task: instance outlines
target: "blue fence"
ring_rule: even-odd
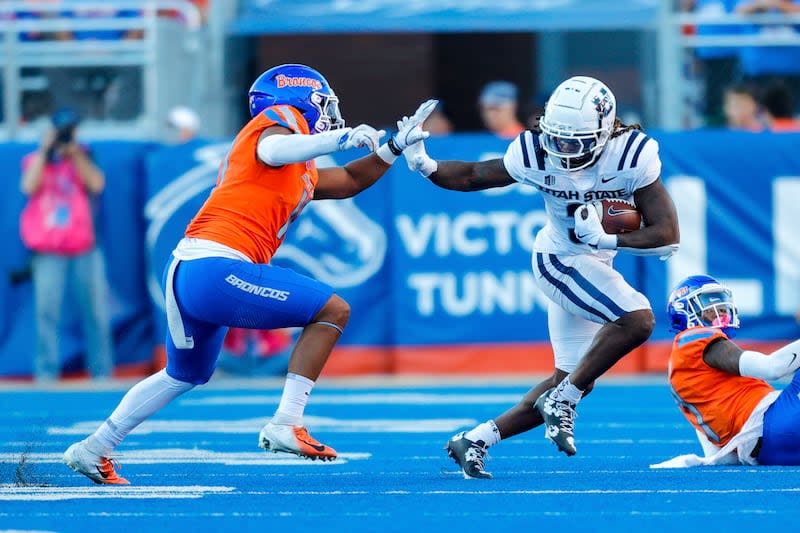
[[[542,199],[535,190],[518,186],[469,194],[446,191],[407,171],[402,159],[380,182],[353,200],[312,202],[294,225],[275,261],[332,284],[352,305],[352,318],[341,344],[365,346],[406,346],[547,341],[545,298],[535,289],[530,268],[530,249],[535,233],[546,220]],[[615,264],[629,280],[647,294],[657,312],[664,307],[668,285],[686,274],[709,271],[733,286],[743,317],[742,337],[763,340],[794,338],[799,330],[791,315],[800,307],[800,245],[795,228],[800,215],[800,136],[720,132],[658,133],[666,182],[678,206],[682,232],[682,252],[668,262],[619,254]],[[118,363],[145,361],[163,336],[159,283],[161,269],[187,223],[209,192],[228,143],[198,142],[170,148],[146,144],[111,142],[93,145],[98,163],[106,170],[108,185],[101,202],[100,229],[107,260]],[[32,146],[0,145],[0,159],[7,170],[0,223],[3,241],[0,322],[0,375],[25,375],[31,371],[34,334],[31,285],[17,276],[29,257],[18,238],[18,217],[25,200],[18,191],[19,160]],[[441,159],[482,159],[501,156],[507,143],[486,135],[460,135],[429,140],[429,152]],[[76,324],[65,324],[63,358],[67,367],[81,366],[80,332]],[[654,338],[669,338],[662,319]],[[343,163],[349,154],[337,154],[336,162]]]

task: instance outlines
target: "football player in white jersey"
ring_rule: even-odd
[[[532,266],[539,289],[549,297],[548,326],[555,359],[554,374],[528,392],[519,404],[498,417],[451,438],[446,446],[449,455],[462,467],[465,477],[488,478],[492,475],[484,470],[484,458],[490,445],[545,423],[545,436],[569,456],[576,453],[573,429],[576,405],[591,389],[594,382],[620,359],[649,338],[655,322],[649,301],[612,268],[612,260],[618,250],[640,255],[670,256],[678,249],[679,231],[675,206],[660,179],[661,166],[657,142],[643,133],[639,126],[625,126],[616,117],[615,96],[605,84],[591,77],[578,76],[561,83],[550,96],[538,128],[521,133],[509,146],[503,158],[480,162],[436,161],[428,156],[421,141],[405,152],[409,166],[437,185],[450,190],[473,191],[520,183],[537,188],[544,197],[548,221],[535,239]],[[633,201],[643,216],[644,226],[637,231],[616,235],[605,234],[596,211],[587,204],[604,198]]]

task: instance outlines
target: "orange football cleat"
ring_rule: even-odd
[[[120,477],[116,471],[114,463],[110,458],[101,456],[89,450],[85,440],[70,446],[64,454],[64,462],[75,471],[86,476],[97,484],[102,484],[125,485],[130,483],[124,478]]]
[[[269,423],[260,431],[259,446],[267,451],[278,452],[285,452],[315,460],[319,458],[324,461],[331,461],[337,458],[337,452],[329,446],[322,444],[310,435],[305,427]]]

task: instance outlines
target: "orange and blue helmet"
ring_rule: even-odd
[[[731,290],[709,275],[694,275],[686,278],[677,284],[670,294],[666,310],[670,320],[670,331],[677,333],[692,327],[709,327],[720,328],[729,337],[733,337],[739,325],[738,312],[734,302]]]
[[[311,134],[342,128],[346,125],[339,109],[339,100],[322,74],[310,67],[298,64],[286,64],[271,68],[260,75],[249,89],[249,106],[251,117],[255,117],[269,107],[276,105],[288,105],[297,109],[307,121]]]

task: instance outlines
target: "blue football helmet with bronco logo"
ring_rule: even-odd
[[[694,275],[686,278],[680,282],[670,294],[667,307],[667,313],[670,319],[671,331],[677,333],[693,327],[709,327],[720,328],[729,337],[733,337],[739,325],[738,312],[734,302],[731,290],[710,276],[704,275]]]
[[[253,118],[269,107],[277,105],[288,105],[297,109],[307,121],[311,134],[342,128],[345,124],[339,109],[339,100],[322,74],[310,67],[298,64],[286,64],[271,68],[260,75],[251,86],[248,93],[250,114]]]

